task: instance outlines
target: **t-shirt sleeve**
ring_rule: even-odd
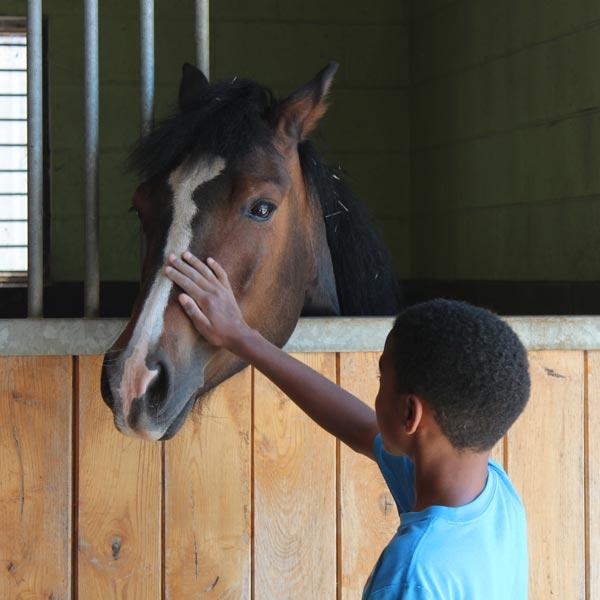
[[[414,503],[415,498],[414,493],[414,464],[408,457],[394,455],[388,452],[384,448],[380,432],[375,437],[373,444],[373,452],[377,463],[396,503],[399,512],[406,512],[410,511]]]

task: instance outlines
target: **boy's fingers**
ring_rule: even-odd
[[[174,255],[169,256],[170,264],[189,278],[201,288],[207,291],[213,291],[214,287],[203,274],[199,272],[192,266]]]
[[[201,302],[206,298],[207,292],[202,289],[193,281],[188,277],[173,267],[167,266],[165,268],[165,272],[172,281],[178,285],[185,291],[195,300]]]
[[[213,272],[207,265],[194,255],[188,251],[185,251],[182,256],[185,261],[186,261],[199,272],[209,281],[213,282],[217,279]]]
[[[224,285],[229,287],[229,283],[228,276],[226,272],[216,260],[211,257],[207,257],[207,262],[210,267],[217,277],[220,282]]]
[[[200,333],[204,335],[210,330],[211,324],[207,317],[193,300],[193,299],[185,294],[180,294],[178,298],[182,306],[196,328]]]

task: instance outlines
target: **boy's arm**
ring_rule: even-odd
[[[246,324],[234,296],[225,271],[213,259],[207,259],[208,266],[189,253],[184,253],[184,259],[169,256],[170,267],[165,268],[166,275],[187,293],[178,295],[180,302],[199,333],[213,345],[223,347],[250,363],[267,376],[305,412],[322,427],[356,451],[373,458],[372,445],[378,429],[374,411],[360,400],[315,371],[276,347]]]
[[[373,458],[372,446],[374,438],[378,430],[374,411],[360,400],[325,377],[273,345],[256,331],[249,330],[232,350],[263,373],[296,403],[305,412],[322,427],[353,449]]]

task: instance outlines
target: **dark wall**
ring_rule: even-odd
[[[411,3],[410,91],[412,234],[412,277],[431,279],[539,281],[590,281],[600,279],[600,78],[597,71],[600,54],[600,3],[581,0],[482,2],[440,0]]]

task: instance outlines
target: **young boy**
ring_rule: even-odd
[[[364,589],[363,599],[378,600],[521,600],[527,598],[528,557],[525,516],[522,503],[502,468],[489,458],[490,450],[524,409],[530,390],[526,350],[508,325],[489,311],[458,301],[438,300],[416,305],[401,312],[388,336],[380,362],[380,387],[373,411],[361,401],[270,343],[245,323],[225,273],[217,262],[209,258],[205,264],[188,252],[180,257],[171,256],[165,272],[184,292],[178,299],[199,333],[212,344],[229,349],[264,373],[316,422],[352,448],[376,460],[399,509],[401,526],[381,555]]]

